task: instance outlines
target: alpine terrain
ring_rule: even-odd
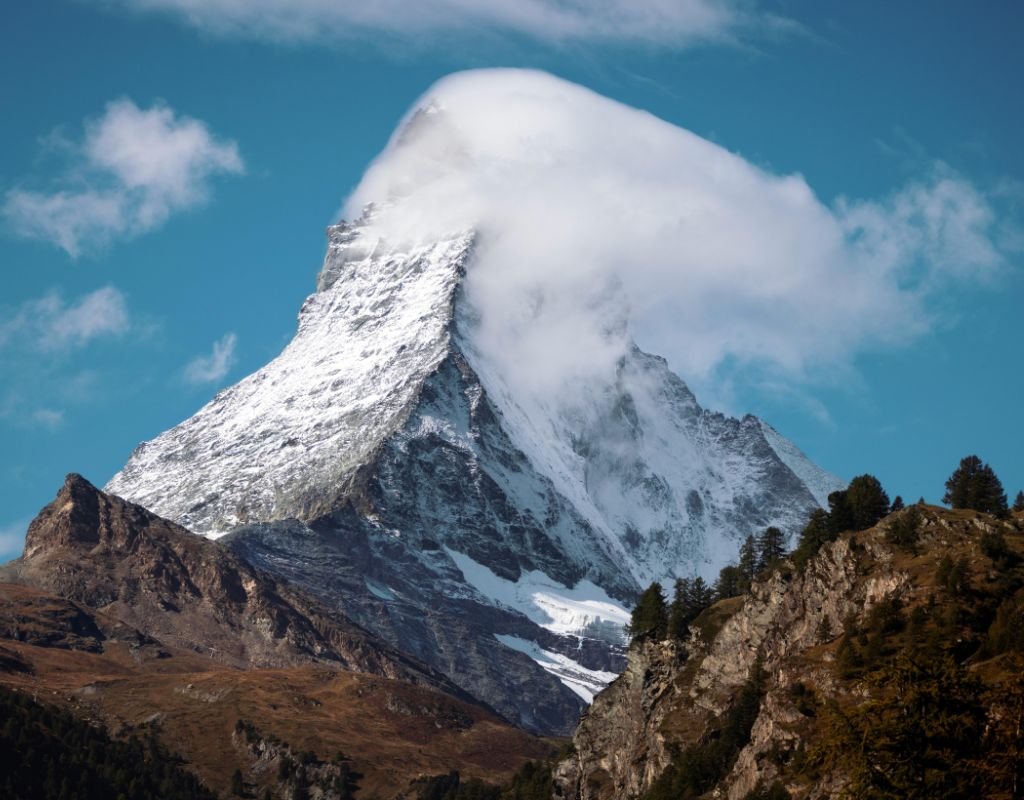
[[[504,782],[527,760],[549,755],[550,745],[510,724],[437,673],[393,648],[293,586],[247,564],[223,544],[198,537],[144,509],[103,493],[74,473],[30,525],[23,556],[0,567],[0,753],[0,797],[9,798],[75,796],[61,788],[70,784],[83,797],[202,798],[215,796],[196,787],[195,780],[219,796],[343,798],[402,795],[424,776],[446,773],[454,763],[465,776]],[[83,736],[104,740],[108,731],[129,754],[116,769],[106,768],[100,742],[82,742]],[[177,795],[159,774],[150,785],[145,778],[160,765],[189,773],[192,781]]]
[[[139,446],[105,490],[225,544],[251,564],[303,588],[370,632],[437,670],[514,722],[536,731],[567,732],[591,697],[625,665],[623,627],[638,592],[652,580],[718,572],[746,537],[774,524],[792,537],[841,482],[817,467],[765,422],[753,416],[736,419],[705,409],[665,360],[636,346],[625,301],[614,282],[588,288],[582,302],[599,320],[597,346],[582,338],[572,369],[551,369],[543,351],[509,360],[501,342],[521,341],[560,296],[542,281],[494,301],[486,290],[503,231],[464,214],[424,214],[416,191],[450,180],[452,170],[487,170],[442,84],[406,121],[370,177],[390,161],[416,158],[414,185],[388,185],[353,214],[354,220],[328,228],[328,250],[315,289],[300,309],[296,337],[273,362],[218,395],[184,423]],[[573,339],[550,337],[551,349],[572,347]],[[509,319],[504,340],[494,332]]]

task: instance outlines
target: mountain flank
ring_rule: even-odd
[[[1024,714],[1024,637],[1024,514],[1003,517],[917,505],[892,514],[870,530],[845,534],[821,547],[801,570],[786,562],[754,584],[748,595],[722,600],[698,616],[683,639],[640,637],[630,649],[627,670],[590,706],[573,738],[574,753],[555,770],[557,798],[600,800],[718,797],[740,800],[764,798],[1019,798],[1024,761],[1020,727]]]
[[[234,667],[276,667],[315,663],[423,683],[460,695],[460,691],[440,676],[378,640],[334,610],[327,609],[280,580],[254,568],[230,550],[159,517],[144,508],[98,490],[80,475],[70,474],[56,497],[30,524],[22,557],[0,567],[0,580],[29,586],[93,609],[177,648],[192,650]]]
[[[250,566],[229,549],[97,489],[79,475],[69,475],[57,496],[31,524],[23,556],[0,568],[0,684],[36,701],[58,705],[86,722],[101,723],[119,740],[157,741],[163,751],[179,754],[188,770],[208,787],[229,797],[239,782],[248,796],[334,798],[401,795],[419,780],[458,768],[465,776],[497,783],[508,779],[526,760],[550,756],[553,746],[513,727],[447,680],[286,583]],[[26,708],[27,719],[38,719],[50,712]]]
[[[620,354],[581,384],[571,375],[554,376],[560,389],[550,397],[523,383],[487,354],[485,326],[466,289],[479,255],[476,231],[428,231],[408,239],[381,231],[388,204],[370,205],[358,219],[329,227],[327,252],[314,291],[300,307],[296,335],[281,353],[258,371],[220,392],[193,416],[138,447],[105,488],[201,535],[226,539],[241,558],[289,583],[432,668],[521,726],[547,734],[568,734],[589,700],[623,667],[623,626],[635,597],[649,581],[713,574],[734,556],[743,539],[773,525],[792,537],[841,481],[813,464],[798,448],[757,417],[732,418],[705,408],[663,358],[643,351],[630,339],[621,304],[612,304],[605,329],[608,349]]]

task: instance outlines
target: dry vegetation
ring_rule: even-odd
[[[65,706],[82,718],[104,721],[116,736],[154,726],[163,745],[179,754],[208,785],[227,796],[235,769],[241,770],[250,794],[257,797],[260,787],[277,788],[276,765],[258,765],[234,732],[238,720],[251,721],[263,735],[285,742],[296,752],[308,751],[327,762],[341,751],[362,776],[359,798],[393,797],[418,777],[441,774],[457,767],[463,775],[503,783],[527,760],[550,757],[554,745],[516,729],[485,710],[430,689],[380,677],[313,666],[271,670],[238,670],[194,653],[169,649],[156,643],[130,644],[108,641],[97,651],[95,640],[63,633],[70,603],[26,587],[4,584],[0,586],[0,625],[8,635],[0,648],[0,684],[34,694],[39,700]],[[48,646],[16,640],[20,628],[22,638],[46,641]]]

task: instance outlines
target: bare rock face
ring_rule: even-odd
[[[475,268],[475,233],[438,231],[413,242],[383,236],[375,220],[382,211],[371,207],[359,220],[332,226],[316,292],[303,303],[295,338],[275,360],[217,396],[194,416],[139,447],[106,488],[202,535],[224,539],[244,560],[293,583],[390,643],[430,665],[525,728],[550,733],[568,734],[585,704],[622,668],[622,625],[638,592],[651,581],[701,573],[710,578],[733,556],[743,538],[773,524],[792,534],[841,482],[817,467],[766,423],[752,416],[736,419],[705,409],[663,359],[617,339],[622,356],[577,391],[545,401],[514,381],[480,348],[482,319],[468,297],[464,279]],[[609,322],[609,336],[628,337],[626,327]]]
[[[802,716],[789,689],[799,681],[816,686],[821,693],[835,691],[837,682],[828,664],[832,656],[822,647],[841,636],[843,620],[862,620],[879,600],[904,596],[911,589],[911,575],[898,567],[880,529],[853,539],[846,537],[825,546],[801,574],[787,568],[754,585],[750,595],[718,602],[692,624],[687,642],[642,642],[630,649],[626,671],[593,701],[574,736],[574,754],[556,767],[557,797],[566,800],[615,800],[638,797],[647,791],[681,749],[701,743],[734,704],[758,665],[763,673],[764,689],[749,737],[728,774],[715,788],[714,797],[741,800],[758,786],[773,782],[780,772],[771,754],[795,750],[801,743],[799,724]],[[803,796],[828,797],[828,777],[822,779],[819,793]]]
[[[441,676],[380,641],[336,611],[327,609],[287,584],[249,565],[228,548],[194,534],[135,505],[100,491],[79,475],[69,475],[54,501],[42,510],[29,527],[23,556],[0,569],[0,580],[31,587],[64,599],[19,598],[23,630],[31,630],[32,616],[43,621],[43,612],[53,625],[36,625],[45,629],[67,628],[69,640],[90,642],[100,650],[104,635],[95,619],[114,620],[171,646],[198,652],[237,667],[278,667],[318,663],[436,686],[458,696],[466,696]],[[18,621],[11,615],[9,628]]]
[[[626,670],[599,697],[584,716],[574,737],[575,757],[561,764],[555,773],[562,797],[635,797],[667,767],[669,757],[659,726],[663,720],[660,710],[668,707],[665,697],[673,695],[675,679],[685,660],[685,652],[679,643],[645,641],[630,650]]]

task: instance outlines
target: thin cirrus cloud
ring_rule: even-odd
[[[64,411],[48,408],[39,408],[31,413],[31,421],[37,425],[53,430],[60,427],[64,423],[65,415]]]
[[[733,40],[747,33],[793,29],[798,26],[782,17],[757,10],[757,3],[734,0],[497,0],[421,0],[415,3],[408,0],[246,0],[114,0],[115,4],[131,10],[169,13],[197,28],[214,33],[278,41],[348,40],[360,35],[387,34],[420,41],[431,35],[489,32],[520,35],[550,43],[621,41],[677,48],[700,42]]]
[[[208,384],[220,381],[227,375],[235,361],[235,350],[237,342],[236,333],[227,333],[220,339],[213,343],[212,350],[209,354],[198,356],[187,364],[184,371],[184,376],[186,381],[193,384]]]
[[[0,421],[53,431],[65,424],[66,412],[54,404],[80,404],[89,400],[95,388],[96,375],[78,363],[82,348],[103,340],[115,342],[137,327],[129,313],[125,296],[113,286],[106,286],[69,300],[56,290],[26,301],[12,309],[0,309],[0,371],[7,379],[0,394]]]
[[[220,174],[242,174],[245,165],[235,142],[217,138],[202,121],[181,115],[162,103],[143,110],[128,98],[109,102],[102,117],[86,122],[83,141],[65,146],[71,162],[50,189],[36,190],[18,187],[7,190],[1,212],[9,229],[19,236],[50,242],[65,250],[71,257],[160,227],[172,214],[205,204],[210,195],[211,178]]]
[[[517,391],[572,399],[577,387],[611,374],[634,340],[647,350],[666,356],[673,367],[703,390],[734,370],[791,382],[849,366],[860,351],[904,344],[930,331],[943,295],[996,277],[1008,262],[997,237],[999,217],[989,195],[945,165],[937,164],[882,199],[821,201],[801,175],[775,175],[688,131],[554,77],[529,70],[477,70],[444,78],[421,98],[346,205],[347,216],[357,216],[366,203],[379,203],[369,225],[387,241],[419,241],[447,231],[474,230],[478,237],[464,283],[466,300],[475,313],[474,347]]]
[[[105,286],[69,302],[56,290],[22,304],[13,315],[6,319],[0,319],[0,348],[16,340],[30,349],[45,351],[67,351],[81,347],[98,338],[118,336],[127,332],[131,323],[124,295],[113,286]]]

